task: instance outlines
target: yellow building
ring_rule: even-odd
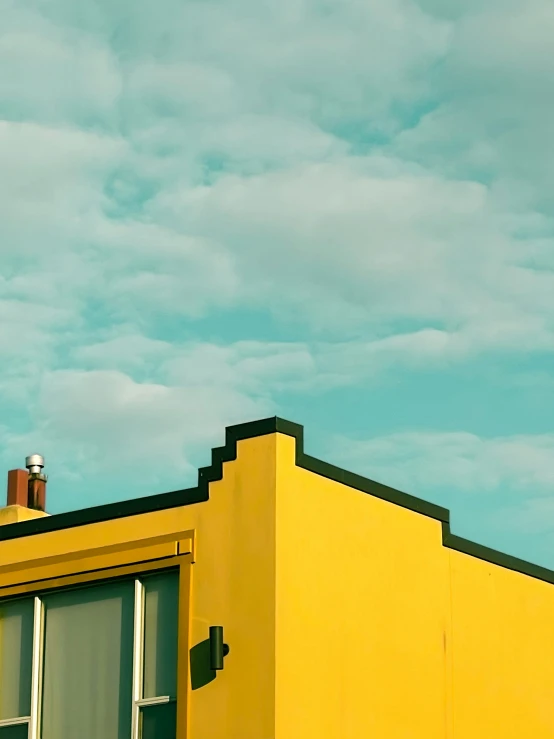
[[[451,535],[447,510],[314,459],[303,452],[302,427],[274,418],[227,428],[226,445],[213,451],[211,465],[199,471],[198,487],[49,517],[20,501],[0,510],[0,635],[0,739],[352,739],[552,739],[554,735],[554,573]]]

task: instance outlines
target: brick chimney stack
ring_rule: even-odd
[[[26,507],[28,506],[28,470],[14,469],[8,472],[7,499],[7,505],[10,506],[16,505]]]
[[[46,492],[46,488],[47,476],[43,473],[44,463],[44,459],[41,455],[35,454],[26,457],[26,465],[28,472],[28,507],[33,510],[45,512]]]
[[[26,470],[19,469],[9,470],[8,475],[7,498],[7,506],[19,506],[36,511],[44,512],[46,504],[46,486],[47,478],[42,471],[44,467],[44,460],[41,455],[31,455],[26,458]]]

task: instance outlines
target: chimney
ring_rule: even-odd
[[[40,455],[34,454],[27,457],[25,461],[28,472],[28,502],[27,507],[34,510],[45,512],[46,487],[47,477],[42,471],[44,467],[44,458]]]
[[[44,467],[44,459],[41,455],[35,454],[25,458],[26,470],[18,469],[10,470],[8,473],[7,506],[20,506],[34,511],[45,512],[46,485],[47,477],[42,471]]]
[[[8,471],[7,504],[9,506],[14,506],[14,505],[26,507],[28,506],[28,474],[27,470],[17,469]]]

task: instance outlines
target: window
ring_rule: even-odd
[[[178,606],[179,602],[179,574],[173,570],[134,579],[115,581],[78,588],[55,591],[37,597],[0,602],[0,739],[159,739],[176,739]]]
[[[142,648],[143,657],[140,661],[142,666],[142,674],[137,676],[135,707],[140,739],[160,739],[176,736],[177,654],[178,624],[178,580],[162,574],[149,576],[137,584],[137,613],[144,613],[144,620],[135,631]]]
[[[0,604],[0,739],[22,739],[28,735],[31,717],[31,701],[33,649],[34,599],[27,599]]]

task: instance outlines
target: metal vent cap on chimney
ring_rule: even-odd
[[[42,474],[42,470],[44,467],[44,459],[41,455],[37,454],[33,454],[26,457],[25,462],[26,467],[30,475],[44,477]]]

